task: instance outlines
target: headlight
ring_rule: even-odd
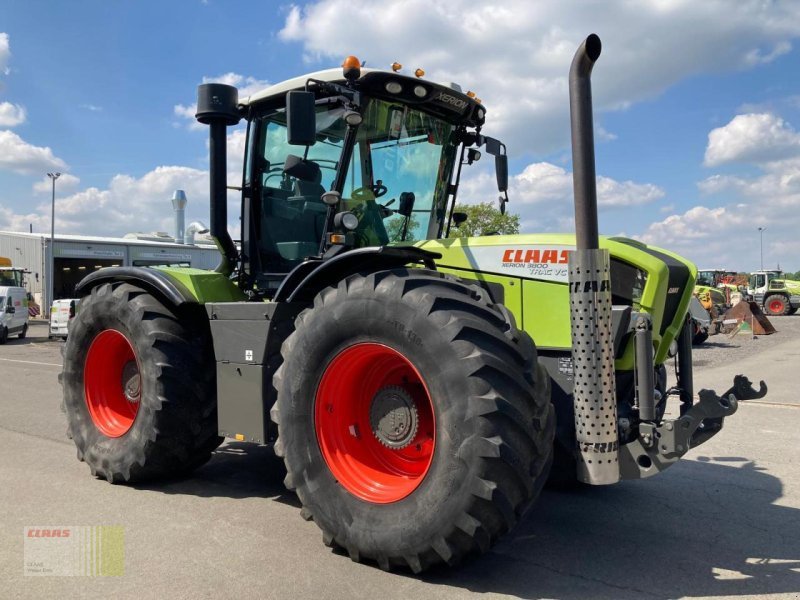
[[[335,215],[334,222],[335,227],[346,229],[350,231],[354,230],[358,227],[359,221],[357,216],[351,212],[342,212]]]
[[[677,355],[678,351],[678,345],[677,341],[673,339],[671,343],[670,344],[668,351],[668,356],[671,358]]]
[[[398,94],[402,91],[402,87],[400,83],[396,81],[390,81],[385,84],[385,90],[392,94]]]

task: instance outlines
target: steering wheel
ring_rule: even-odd
[[[378,183],[372,186],[372,191],[375,197],[375,198],[379,198],[383,196],[388,192],[388,189],[379,179]]]
[[[369,201],[374,201],[377,196],[373,190],[369,187],[365,187],[354,188],[351,193],[351,199],[355,202],[359,203],[363,203]]]
[[[356,188],[351,193],[351,197],[354,201],[361,202],[369,200],[374,200],[383,196],[388,192],[388,188],[380,182],[378,184]]]

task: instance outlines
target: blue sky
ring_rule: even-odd
[[[190,116],[198,82],[223,79],[249,91],[306,72],[338,65],[351,52],[378,69],[398,60],[410,70],[422,66],[432,80],[454,81],[477,92],[487,106],[486,133],[506,140],[512,157],[511,210],[521,214],[524,232],[571,230],[572,208],[566,74],[577,43],[590,31],[600,34],[605,48],[594,72],[601,232],[633,236],[680,252],[705,267],[758,268],[759,226],[764,228],[765,265],[800,270],[800,55],[800,2],[651,0],[638,2],[558,2],[437,0],[324,0],[303,4],[224,0],[47,2],[0,0],[0,229],[50,231],[48,170],[64,171],[57,185],[57,231],[115,236],[130,231],[170,230],[169,196],[176,187],[188,191],[188,219],[208,220],[206,131],[193,125]],[[471,167],[461,190],[465,201],[495,200],[488,160]],[[231,170],[240,169],[241,131],[230,131]]]

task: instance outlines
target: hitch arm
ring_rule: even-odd
[[[652,423],[641,422],[639,426],[639,434],[637,438],[620,447],[619,455],[620,465],[620,475],[622,479],[640,479],[650,477],[664,470],[676,462],[692,448],[704,443],[721,429],[724,418],[735,413],[738,408],[739,397],[736,392],[761,398],[766,392],[766,385],[761,381],[761,389],[758,393],[750,387],[750,382],[744,376],[737,376],[734,386],[722,396],[718,396],[713,390],[700,390],[698,402],[677,419],[665,420],[659,425]]]

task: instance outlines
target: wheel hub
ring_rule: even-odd
[[[379,389],[372,400],[370,410],[370,422],[373,434],[382,445],[392,449],[399,450],[408,446],[416,436],[419,425],[418,411],[414,400],[406,390],[399,386],[387,386]]]
[[[134,360],[126,363],[123,368],[122,377],[122,382],[125,398],[132,403],[136,403],[140,401],[141,393],[141,378],[136,361]]]

